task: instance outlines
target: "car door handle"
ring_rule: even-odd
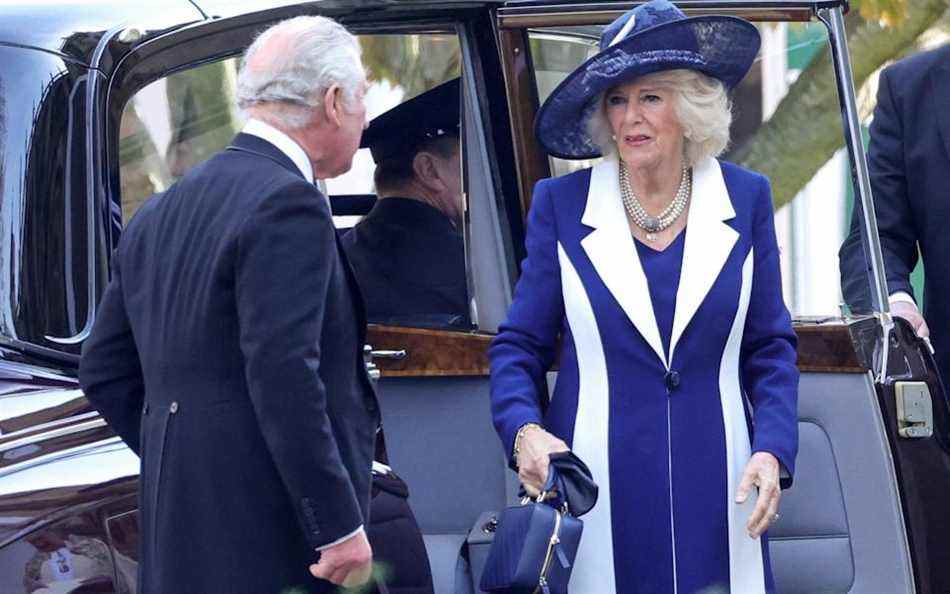
[[[374,359],[402,360],[407,357],[408,353],[404,348],[399,350],[370,350],[370,356]]]

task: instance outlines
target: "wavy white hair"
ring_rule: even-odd
[[[729,144],[732,115],[731,102],[724,84],[718,80],[696,70],[676,69],[648,74],[640,77],[654,85],[671,89],[677,97],[674,106],[675,113],[684,132],[684,155],[687,166],[692,167],[706,158],[719,156]],[[592,140],[606,158],[616,156],[617,149],[606,113],[603,93],[595,98],[595,106],[587,122],[587,128]]]
[[[236,95],[238,108],[244,112],[253,106],[268,105],[271,116],[290,129],[298,129],[306,125],[314,108],[319,107],[324,93],[336,83],[342,88],[344,105],[349,110],[358,99],[358,92],[366,77],[360,58],[361,50],[357,39],[340,24],[328,18],[316,16],[302,16],[285,20],[261,32],[246,51],[238,74]],[[275,36],[286,36],[281,45],[282,51],[275,54],[264,67],[255,64],[255,55]]]

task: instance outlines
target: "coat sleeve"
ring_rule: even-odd
[[[113,429],[136,454],[140,454],[140,437],[141,417],[144,400],[144,380],[138,352],[125,306],[120,269],[120,255],[118,249],[112,257],[112,277],[104,292],[91,335],[84,343],[79,372],[79,381],[87,399],[102,415]]]
[[[542,423],[541,401],[546,397],[545,376],[554,359],[558,335],[562,325],[564,315],[557,247],[557,236],[549,180],[543,180],[536,185],[528,218],[526,242],[527,255],[522,264],[522,271],[506,321],[501,326],[489,350],[491,369],[491,407],[495,427],[501,438],[508,456],[512,456],[515,437],[520,427],[529,422]]]
[[[886,69],[881,75],[873,121],[870,130],[870,139],[868,156],[871,187],[889,294],[901,291],[914,295],[909,276],[918,262],[918,254],[916,226],[907,193],[908,184],[904,163],[903,128],[893,92],[890,71]],[[843,295],[852,310],[858,312],[870,311],[870,265],[861,240],[862,210],[857,203],[853,211],[850,231],[839,253]]]
[[[244,223],[238,239],[235,276],[236,298],[240,330],[240,346],[245,359],[245,376],[260,429],[304,532],[314,549],[335,541],[359,528],[364,522],[352,482],[343,463],[327,411],[329,395],[319,373],[321,359],[320,342],[331,276],[338,259],[329,207],[312,186],[300,180],[263,199]]]
[[[753,272],[749,307],[742,340],[741,357],[743,387],[752,404],[753,426],[752,451],[773,453],[789,475],[783,479],[783,489],[791,485],[798,445],[798,421],[797,410],[799,375],[797,367],[797,337],[793,330],[790,315],[783,300],[779,254],[775,232],[770,187],[764,177],[752,221],[753,253]]]

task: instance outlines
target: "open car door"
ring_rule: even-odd
[[[733,93],[735,119],[731,146],[724,158],[768,174],[775,188],[793,170],[795,150],[783,151],[781,145],[808,146],[807,129],[788,127],[790,107],[781,103],[810,60],[825,60],[827,75],[835,78],[826,97],[812,91],[805,116],[833,125],[843,134],[845,149],[839,150],[801,190],[796,188],[776,212],[786,297],[798,337],[800,449],[794,486],[783,495],[781,519],[770,529],[771,558],[778,591],[785,593],[864,592],[898,593],[950,591],[950,570],[946,561],[950,546],[943,530],[950,518],[947,403],[928,344],[916,337],[908,323],[889,314],[880,247],[873,215],[864,218],[863,243],[871,263],[868,284],[874,311],[852,316],[841,304],[836,255],[847,228],[849,196],[854,196],[855,208],[874,213],[844,27],[845,2],[760,2],[756,1],[677,2],[689,16],[707,13],[739,15],[758,24],[764,43],[752,71]],[[527,0],[510,2],[498,10],[497,21],[519,170],[519,192],[525,212],[536,180],[591,165],[548,157],[535,140],[533,124],[539,104],[569,72],[596,52],[601,29],[635,3],[569,3]]]

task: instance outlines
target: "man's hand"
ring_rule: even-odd
[[[737,504],[745,503],[754,486],[758,486],[758,497],[755,508],[750,516],[746,527],[750,537],[754,539],[760,536],[778,516],[778,507],[781,496],[779,463],[775,456],[767,452],[756,452],[751,457],[746,466],[738,488],[735,500]]]
[[[357,534],[342,542],[327,548],[321,551],[319,562],[311,565],[309,569],[313,576],[347,588],[351,588],[363,585],[370,579],[372,567],[372,551],[364,530],[360,530]]]
[[[890,310],[892,314],[906,319],[912,326],[919,337],[924,338],[929,338],[929,329],[926,322],[915,304],[907,301],[899,300],[895,300],[890,305]]]
[[[547,479],[550,453],[570,451],[565,442],[537,426],[529,426],[524,430],[519,445],[519,451],[517,457],[518,475],[529,496],[536,498]]]

